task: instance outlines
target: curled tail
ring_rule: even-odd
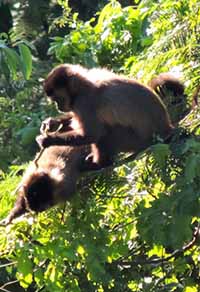
[[[166,94],[169,93],[170,93],[176,97],[184,96],[184,93],[185,87],[181,81],[179,79],[168,73],[161,73],[156,77],[151,80],[148,85],[164,100],[166,98]]]
[[[172,75],[168,73],[161,73],[156,77],[151,80],[148,84],[148,85],[152,90],[156,92],[158,96],[162,99],[167,108],[173,124],[176,124],[188,114],[191,109],[192,108],[197,105],[197,94],[193,95],[192,106],[188,106],[187,96],[184,92],[185,88],[184,84],[177,78]],[[200,87],[199,85],[199,89],[200,91]]]

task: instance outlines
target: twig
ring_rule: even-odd
[[[129,225],[134,223],[135,221],[136,223],[136,219],[131,220],[130,222],[122,223],[122,222],[118,224],[117,224],[109,231],[111,232],[115,231],[121,228],[123,228]]]
[[[11,262],[13,263],[9,263],[0,265],[0,269],[1,268],[14,265],[18,262]]]
[[[8,286],[19,282],[19,280],[16,280],[8,282],[0,287],[0,290],[8,292],[10,292],[10,291],[4,288]]]
[[[171,270],[167,272],[165,272],[165,275],[161,278],[159,278],[155,285],[154,285],[150,291],[154,292],[155,290],[156,292],[155,287],[156,289],[159,285],[161,283],[170,275],[172,271]]]
[[[150,260],[137,260],[130,262],[122,262],[122,264],[127,264],[131,265],[140,264],[144,265],[145,264],[158,264],[166,262],[173,258],[177,258],[183,254],[183,253],[192,248],[200,237],[200,223],[194,232],[192,240],[187,244],[182,247],[181,249],[175,250],[172,254],[165,258],[158,258]]]
[[[6,289],[0,287],[0,290],[6,292],[13,292]]]
[[[45,149],[46,148],[41,148],[40,151],[36,156],[36,157],[33,162],[35,163],[36,167],[38,167],[38,161],[42,155]]]
[[[39,292],[43,290],[44,290],[45,286],[43,286],[38,290],[36,291]]]

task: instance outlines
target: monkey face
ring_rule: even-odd
[[[67,112],[71,110],[70,99],[70,97],[66,89],[64,88],[55,88],[52,95],[48,97],[52,100],[51,101],[55,102],[58,110],[62,112]]]
[[[47,77],[44,83],[44,89],[47,95],[51,100],[51,101],[55,102],[59,111],[63,112],[67,112],[71,110],[71,99],[70,88],[69,88],[71,76],[70,77],[67,73],[67,66],[63,65],[61,65],[52,70]]]

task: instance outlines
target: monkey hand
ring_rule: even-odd
[[[52,132],[58,132],[63,126],[63,125],[60,120],[51,118],[50,116],[49,118],[45,119],[42,123],[40,129],[41,134],[44,134],[42,135]]]
[[[43,149],[41,148],[46,148],[52,145],[54,145],[54,144],[50,136],[44,135],[40,135],[36,137],[36,141],[40,148]]]

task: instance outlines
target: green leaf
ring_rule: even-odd
[[[31,259],[30,259],[27,251],[26,250],[22,250],[22,251],[19,255],[18,259],[17,260],[17,267],[18,271],[16,275],[17,275],[17,277],[20,281],[20,285],[25,288],[26,288],[32,283],[33,277],[32,278],[33,270],[33,265]]]
[[[32,70],[32,56],[30,50],[27,46],[23,44],[19,44],[19,48],[21,63],[22,71],[25,79],[29,80]]]
[[[185,167],[185,177],[188,182],[191,182],[199,173],[199,167],[200,159],[200,155],[196,155],[192,153],[192,154],[187,157]]]
[[[198,290],[197,286],[193,286],[191,287],[187,287],[182,291],[185,292],[197,292],[198,291],[197,288]]]
[[[19,56],[15,51],[14,49],[11,49],[7,47],[3,49],[6,63],[7,64],[10,71],[12,75],[13,79],[16,79],[17,72],[17,68],[20,62],[20,60]]]
[[[79,245],[77,249],[77,251],[82,257],[84,255],[85,251],[84,247],[81,245]]]
[[[161,167],[164,167],[166,163],[167,158],[169,155],[170,154],[169,145],[165,144],[157,144],[154,146],[152,146],[153,153],[156,161]]]

